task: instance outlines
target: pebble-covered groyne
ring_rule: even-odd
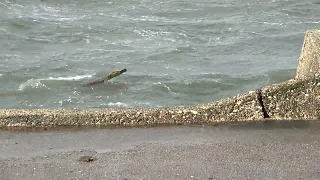
[[[66,125],[110,125],[133,126],[141,125],[144,126],[148,125],[171,124],[190,124],[215,123],[231,121],[246,120],[256,120],[264,118],[261,110],[261,106],[257,98],[258,93],[254,91],[232,98],[228,98],[209,104],[192,107],[157,108],[146,108],[124,109],[113,109],[109,108],[103,109],[63,110],[40,109],[20,110],[6,110],[0,110],[0,126],[5,127],[11,126],[36,127],[46,127]]]

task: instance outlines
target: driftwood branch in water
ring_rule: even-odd
[[[123,69],[119,71],[115,71],[108,75],[108,77],[101,79],[92,81],[87,83],[88,84],[82,85],[85,86],[90,86],[98,84],[102,84],[103,83],[107,80],[107,81],[122,74],[128,70],[125,69]]]

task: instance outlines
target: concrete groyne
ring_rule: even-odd
[[[109,125],[128,126],[138,126],[168,124],[210,124],[245,121],[254,121],[271,119],[284,120],[288,119],[293,120],[298,119],[309,120],[320,119],[320,30],[308,30],[305,37],[297,70],[296,77],[285,82],[268,86],[229,98],[226,98],[212,103],[188,107],[156,108],[113,109],[112,108],[100,109],[69,110],[37,109],[4,109],[0,110],[0,127],[16,126],[23,127],[42,127],[63,126],[76,125],[105,126]]]

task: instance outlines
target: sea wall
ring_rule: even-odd
[[[0,127],[16,126],[23,127],[40,127],[63,126],[85,125],[96,126],[106,126],[110,125],[123,126],[142,126],[166,124],[206,124],[229,123],[244,121],[254,121],[272,119],[283,120],[288,119],[292,120],[297,119],[305,119],[306,120],[319,119],[320,109],[320,30],[308,30],[305,37],[297,70],[296,77],[285,82],[268,86],[229,98],[226,98],[212,103],[188,107],[156,108],[115,109],[109,108],[103,109],[65,110],[43,109],[4,109],[0,110]]]
[[[242,120],[242,121],[263,119],[263,114],[261,110],[261,106],[258,100],[258,95],[257,91],[253,91],[246,94],[239,95],[233,98],[227,98],[213,103],[191,107],[156,108],[115,109],[108,108],[104,109],[64,110],[40,109],[21,110],[9,109],[0,110],[0,127],[16,126],[31,127],[44,127],[74,125],[88,125],[92,126],[97,125],[102,126],[109,125],[132,126],[143,126],[165,124],[204,124],[217,123]]]
[[[312,77],[319,77],[320,75],[320,30],[308,30],[306,33],[301,52],[298,68],[297,67],[296,79],[306,79]]]
[[[262,98],[264,106],[268,115],[272,119],[290,119],[292,120],[297,119],[310,120],[319,119],[320,111],[320,30],[308,30],[305,36],[302,48],[296,75],[295,79],[289,80],[285,82],[278,84],[273,85],[262,88]]]

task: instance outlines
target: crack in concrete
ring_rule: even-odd
[[[262,94],[262,90],[260,89],[257,90],[258,96],[258,98],[257,96],[260,106],[261,106],[264,118],[270,118],[269,114],[268,113],[265,108],[263,101]]]

